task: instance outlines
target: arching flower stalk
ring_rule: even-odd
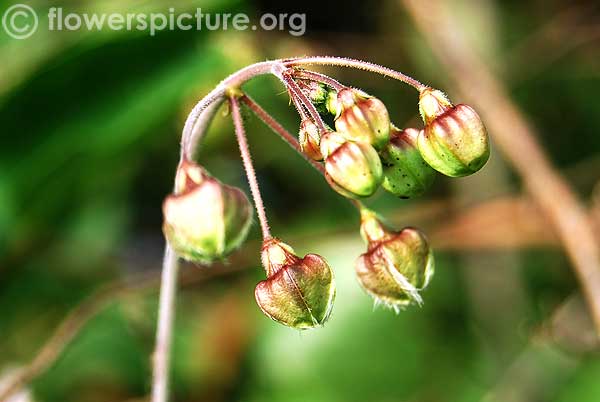
[[[334,190],[346,197],[361,213],[361,233],[368,245],[367,252],[360,256],[356,265],[357,278],[364,290],[378,301],[396,310],[414,303],[422,304],[421,291],[428,285],[433,273],[433,254],[425,237],[418,229],[408,228],[395,232],[384,227],[375,214],[358,201],[374,194],[379,187],[401,198],[413,197],[422,194],[431,183],[436,170],[449,176],[463,176],[480,170],[489,156],[489,144],[484,126],[473,109],[465,105],[453,106],[443,94],[398,71],[359,60],[321,56],[284,59],[262,62],[244,68],[226,78],[193,108],[184,126],[181,143],[181,157],[173,194],[168,196],[164,205],[164,230],[167,241],[162,277],[156,349],[154,356],[153,402],[167,402],[168,371],[179,257],[205,265],[228,256],[244,241],[251,221],[250,202],[243,192],[220,182],[194,161],[194,154],[218,108],[225,100],[229,103],[235,133],[263,238],[261,258],[267,277],[255,287],[256,302],[265,315],[277,322],[296,329],[307,329],[323,326],[330,317],[336,292],[333,271],[324,258],[315,254],[297,255],[290,246],[272,235],[246,137],[241,111],[242,106],[247,107],[322,174]],[[391,122],[390,113],[381,100],[359,89],[351,88],[326,75],[309,70],[314,65],[354,68],[390,77],[415,88],[419,93],[419,108],[425,124],[423,128],[399,130]],[[254,77],[271,73],[282,82],[300,118],[297,139],[243,91],[242,85]],[[324,121],[333,118],[335,128],[329,127]]]

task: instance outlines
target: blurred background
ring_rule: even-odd
[[[264,13],[306,13],[306,33],[297,37],[285,31],[162,31],[153,36],[139,31],[48,32],[41,17],[39,31],[24,41],[0,34],[0,391],[24,371],[29,377],[11,402],[73,402],[144,401],[149,392],[163,240],[161,202],[170,191],[179,154],[178,143],[184,120],[194,104],[227,75],[251,63],[274,58],[319,54],[353,57],[386,65],[446,91],[455,103],[466,102],[448,65],[440,62],[412,12],[399,0],[327,2],[308,0],[292,3],[270,0],[73,1],[27,1],[42,16],[52,5],[76,12],[164,12],[171,6],[179,12],[246,13],[255,21]],[[551,225],[525,189],[520,174],[507,161],[507,151],[494,146],[488,166],[472,177],[450,180],[440,175],[426,196],[408,201],[380,192],[367,202],[397,227],[418,226],[429,235],[436,257],[436,276],[424,294],[425,305],[395,314],[374,304],[354,280],[354,259],[364,251],[355,211],[306,162],[248,113],[248,135],[273,231],[302,254],[312,252],[325,256],[336,273],[337,298],[332,317],[324,328],[303,333],[278,325],[262,315],[254,300],[254,285],[265,276],[259,262],[259,230],[255,223],[249,241],[225,264],[208,267],[183,266],[178,298],[173,357],[172,401],[325,402],[386,401],[526,401],[600,401],[600,360],[593,326],[573,268]],[[596,226],[600,221],[600,11],[595,2],[458,0],[439,3],[451,19],[444,36],[463,38],[523,114],[555,169],[574,189]],[[416,92],[400,83],[349,69],[322,69],[344,83],[361,88],[383,100],[398,126],[419,125]],[[247,188],[230,119],[222,109],[198,154],[198,160],[225,183]],[[300,122],[276,78],[259,76],[244,88],[293,133]],[[472,75],[463,75],[475,92],[487,90]],[[0,1],[2,12],[15,2]]]

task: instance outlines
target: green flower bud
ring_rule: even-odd
[[[331,98],[336,98],[337,94],[335,90],[325,84],[313,81],[305,80],[299,80],[298,83],[303,92],[306,94],[318,111],[320,113],[324,115],[330,113],[334,115],[336,114],[329,111],[329,103]]]
[[[416,129],[412,128],[401,130],[392,125],[391,130],[391,137],[390,141],[380,153],[383,167],[383,173],[384,177],[382,185],[385,190],[401,198],[409,198],[423,194],[427,188],[431,185],[435,176],[435,170],[430,167],[423,159],[417,147],[417,140],[420,131]]]
[[[390,136],[390,120],[388,112],[384,104],[376,98],[354,89],[346,88],[338,92],[336,109],[337,113],[335,120],[336,131],[349,140],[369,143],[378,150],[383,148],[389,140]]]
[[[483,167],[489,158],[489,142],[486,130],[479,116],[470,106],[462,104],[453,106],[441,91],[428,88],[421,92],[419,106],[422,117],[426,125],[417,142],[419,150],[425,161],[436,170],[448,176],[455,177],[465,176],[474,173]]]
[[[358,142],[346,140],[336,132],[330,132],[321,137],[321,151],[325,158],[326,177],[331,186],[339,193],[350,198],[368,197],[375,193],[383,179],[382,166],[379,156],[373,147],[367,143]]]
[[[277,239],[272,238],[266,240],[263,244],[261,258],[268,275],[267,279],[258,283],[255,290],[255,296],[257,303],[265,315],[278,322],[287,326],[298,329],[308,329],[323,325],[330,315],[336,293],[333,273],[326,261],[320,256],[313,254],[309,254],[301,258],[295,255],[291,247]]]
[[[325,105],[326,111],[330,113],[331,115],[336,116],[338,115],[339,108],[339,104],[337,98],[337,94],[338,93],[333,90],[332,90],[328,92],[327,97],[325,101]]]
[[[176,177],[175,194],[168,196],[163,203],[164,224],[163,231],[172,248],[183,258],[193,262],[207,264],[226,256],[239,246],[245,239],[252,221],[252,207],[245,193],[237,188],[226,185],[211,177],[199,166],[191,162],[186,161],[180,165]]]
[[[364,209],[361,213],[361,235],[368,245],[368,251],[360,256],[356,263],[356,271],[359,282],[364,290],[380,302],[397,310],[412,303],[422,304],[422,299],[419,292],[427,286],[434,272],[434,262],[433,255],[426,238],[419,230],[412,228],[406,228],[398,232],[394,232],[385,228],[372,211]]]
[[[323,156],[320,150],[320,138],[318,126],[311,120],[302,120],[300,127],[299,134],[299,142],[302,152],[314,160],[319,161],[323,160]]]

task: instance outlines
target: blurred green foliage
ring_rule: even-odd
[[[445,76],[397,3],[378,0],[366,16],[360,6],[323,7],[318,1],[307,1],[290,7],[290,11],[307,12],[308,34],[300,39],[278,32],[162,32],[152,37],[143,32],[38,32],[29,40],[17,41],[0,34],[0,371],[27,363],[69,310],[104,285],[140,272],[158,272],[162,252],[161,201],[171,188],[183,122],[192,105],[230,72],[266,58],[322,53],[363,58],[403,70],[424,81],[446,89]],[[338,295],[331,321],[323,329],[300,333],[277,325],[261,315],[254,303],[253,287],[262,277],[257,250],[247,250],[248,270],[187,287],[179,294],[173,367],[173,399],[179,401],[478,401],[599,401],[600,362],[596,353],[565,347],[544,338],[536,342],[538,329],[577,288],[565,256],[557,249],[436,253],[437,271],[422,308],[411,308],[397,315],[373,305],[353,278],[353,260],[365,249],[358,237],[358,216],[300,157],[248,113],[249,139],[274,232],[290,238],[299,253],[313,252],[325,255],[336,272]],[[506,82],[514,98],[543,136],[539,139],[558,166],[567,171],[583,197],[588,197],[598,176],[600,151],[599,49],[582,39],[580,45],[567,46],[571,30],[558,26],[562,39],[532,37],[571,2],[454,2],[477,47]],[[154,291],[133,293],[114,302],[88,323],[52,368],[30,384],[36,401],[51,402],[123,401],[148,395],[157,295]],[[95,1],[31,2],[39,11],[58,4],[73,9],[130,12],[201,7],[206,12],[249,12],[251,16],[288,7],[271,1]],[[197,157],[222,181],[247,189],[228,117],[220,113]],[[336,77],[382,98],[399,125],[416,123],[416,96],[402,85],[356,72],[338,71]],[[491,172],[506,171],[500,154],[493,154],[492,167],[484,169],[479,178],[463,179],[457,187],[440,177],[427,197],[409,202],[378,194],[370,203],[385,214],[418,207],[429,199],[455,199],[460,189],[496,179]],[[247,91],[293,132],[298,122],[282,89],[273,77],[261,77],[246,85]],[[510,177],[488,192],[483,190],[466,203],[519,191],[518,178]],[[583,26],[594,26],[593,12],[582,13]],[[478,274],[495,278],[484,285],[477,281]],[[13,3],[1,1],[0,11]]]

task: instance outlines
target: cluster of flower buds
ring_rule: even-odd
[[[373,211],[364,208],[361,212],[361,235],[368,246],[367,251],[359,257],[356,263],[356,272],[360,285],[377,301],[396,309],[400,308],[412,303],[421,304],[422,300],[419,292],[427,286],[434,272],[434,262],[433,255],[426,238],[417,228],[405,228],[398,232],[391,231],[384,226]]]
[[[321,113],[330,113],[334,115],[335,133],[319,133],[317,126],[303,121],[300,132],[300,142],[305,153],[317,160],[324,158],[329,183],[337,191],[348,198],[362,198],[371,196],[380,185],[387,191],[401,198],[411,198],[423,194],[433,181],[436,171],[451,177],[465,176],[481,169],[489,157],[489,144],[486,131],[480,118],[472,108],[462,104],[453,106],[442,92],[427,87],[420,91],[419,109],[425,125],[423,129],[408,128],[401,130],[392,124],[386,107],[380,100],[356,89],[344,88],[337,91],[323,84],[313,83],[303,85],[303,90]],[[320,143],[320,152],[314,151]],[[382,174],[379,174],[379,165],[382,165]],[[341,146],[348,142],[353,145]]]
[[[333,273],[326,261],[321,256],[314,254],[308,254],[301,258],[296,255],[290,246],[275,238],[268,238],[263,243],[261,257],[263,265],[267,273],[267,279],[259,282],[255,289],[255,297],[258,304],[265,315],[278,322],[287,326],[298,329],[306,329],[324,325],[331,312],[336,292]]]
[[[189,161],[183,161],[178,168],[174,193],[166,198],[163,205],[164,222],[163,231],[171,246],[181,257],[193,262],[207,264],[224,258],[239,246],[246,238],[252,219],[252,207],[247,197],[243,191],[237,188],[225,185],[209,175],[203,168]]]
[[[236,100],[244,96],[246,104],[276,131],[311,159],[318,166],[333,189],[344,196],[353,199],[371,197],[380,187],[400,198],[409,198],[422,195],[431,184],[437,172],[453,177],[469,175],[481,169],[489,157],[489,141],[482,120],[471,107],[461,104],[454,106],[443,93],[415,82],[410,84],[420,91],[419,108],[424,124],[423,129],[411,128],[399,129],[391,122],[389,113],[382,101],[357,89],[347,87],[322,74],[297,71],[297,80],[291,67],[282,77],[301,116],[298,144],[265,112],[239,90],[229,91],[237,137],[260,220],[263,237],[261,260],[268,277],[255,287],[256,302],[264,314],[277,322],[296,329],[306,329],[322,326],[330,316],[336,293],[333,272],[324,258],[313,253],[300,258],[289,245],[271,236],[244,135],[242,120]],[[211,176],[201,167],[185,159],[178,168],[174,193],[166,198],[163,206],[165,235],[173,250],[180,256],[193,262],[205,264],[224,258],[241,244],[247,235],[252,220],[251,203],[240,189],[225,185]],[[384,226],[376,214],[357,201],[353,201],[361,213],[361,236],[367,244],[367,251],[356,260],[355,271],[361,287],[378,302],[397,310],[411,304],[422,304],[421,291],[426,288],[434,272],[433,253],[424,234],[410,226],[396,232]]]

